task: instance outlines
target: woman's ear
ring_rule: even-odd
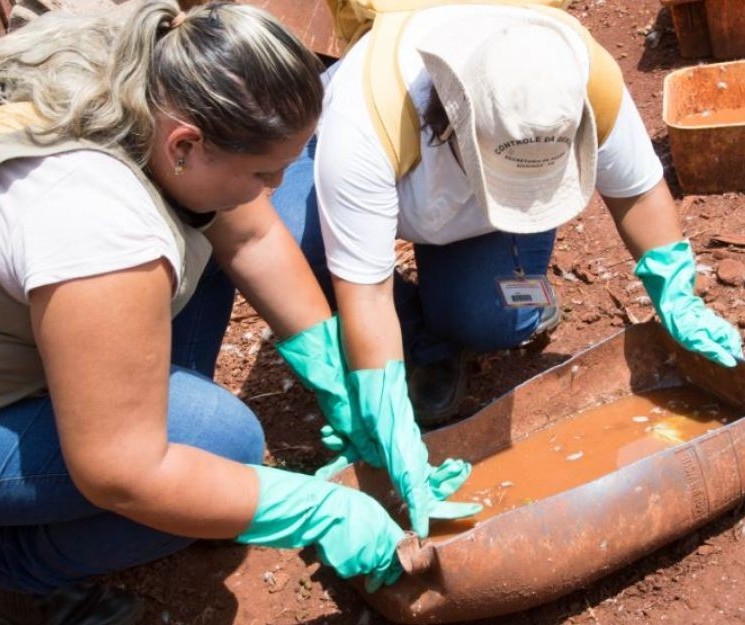
[[[172,167],[175,171],[187,169],[189,161],[196,151],[203,146],[203,137],[201,131],[194,126],[180,122],[175,122],[173,126],[169,129],[165,142],[165,151]]]
[[[173,194],[175,190],[170,187],[172,179],[180,176],[190,167],[190,162],[194,162],[196,154],[203,148],[204,140],[201,131],[193,125],[179,120],[172,116],[162,112],[155,112],[155,136],[147,167],[148,172],[159,185]]]

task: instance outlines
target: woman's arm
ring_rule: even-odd
[[[213,538],[233,537],[245,529],[257,503],[258,482],[253,469],[200,450],[168,442],[166,418],[170,360],[170,295],[173,282],[167,261],[161,259],[127,270],[35,288],[29,296],[34,332],[44,363],[56,417],[62,451],[74,483],[93,504],[162,531],[194,537]]]
[[[272,206],[267,195],[261,195],[256,200],[219,215],[206,233],[212,244],[216,258],[241,293],[281,338],[289,337],[328,318],[331,314],[328,303],[299,247]]]
[[[660,181],[656,186],[640,196],[623,200],[605,199],[623,239],[637,263],[634,272],[641,280],[664,327],[681,345],[722,365],[732,367],[743,357],[742,340],[738,329],[708,308],[700,297],[695,294],[696,267],[694,254],[689,242],[683,239],[672,198],[664,181]]]
[[[249,467],[188,446],[168,443],[166,416],[169,375],[171,277],[165,261],[159,260],[125,271],[38,288],[31,293],[32,320],[47,372],[64,457],[77,488],[95,505],[161,531],[198,538],[237,538],[244,543],[287,548],[315,545],[324,560],[345,577],[367,574],[371,590],[394,581],[402,572],[394,553],[403,533],[376,501],[359,491],[302,475],[267,467]]]
[[[645,193],[630,198],[620,198],[602,197],[611,214],[622,239],[635,260],[639,259],[645,251],[683,239],[675,205],[667,184],[663,179]]]
[[[400,325],[396,312],[393,297],[393,276],[380,283],[368,285],[353,283],[334,276],[333,281],[342,327],[346,356],[350,370],[383,368],[389,360],[403,360],[403,350]]]

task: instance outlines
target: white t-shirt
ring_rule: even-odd
[[[178,279],[181,262],[174,237],[150,196],[129,167],[109,155],[93,150],[81,150],[47,157],[11,160],[0,166],[0,286],[12,297],[22,303],[27,303],[29,291],[40,286],[134,267],[162,257],[167,259],[173,268],[174,281]]]
[[[430,146],[428,130],[421,133],[421,162],[397,183],[393,170],[368,113],[363,88],[363,69],[368,39],[362,38],[343,59],[327,71],[324,111],[319,128],[315,167],[315,177],[321,222],[329,268],[337,276],[356,283],[374,284],[390,276],[395,266],[395,239],[399,238],[417,243],[446,244],[494,231],[474,197],[469,184],[448,145]],[[596,187],[601,194],[610,197],[632,197],[649,190],[662,178],[663,170],[638,112],[628,92],[625,88],[616,125],[599,151]],[[512,8],[481,5],[438,8],[420,12],[410,21],[399,48],[399,63],[413,103],[421,115],[426,107],[431,83],[416,47],[417,35],[444,23],[448,24],[465,12],[516,11]]]

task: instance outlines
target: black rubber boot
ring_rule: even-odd
[[[121,589],[86,584],[59,590],[42,597],[14,592],[0,590],[0,625],[136,625],[141,620],[144,610],[143,602],[132,594]]]
[[[415,419],[419,425],[425,428],[434,426],[444,423],[457,414],[459,406],[465,395],[467,384],[466,359],[465,351],[460,352],[449,358],[425,365],[410,365],[408,369],[408,384],[409,394],[414,410]]]

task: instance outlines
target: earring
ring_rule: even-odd
[[[173,172],[175,176],[179,176],[182,175],[185,169],[185,159],[181,158],[176,162],[176,164]]]

